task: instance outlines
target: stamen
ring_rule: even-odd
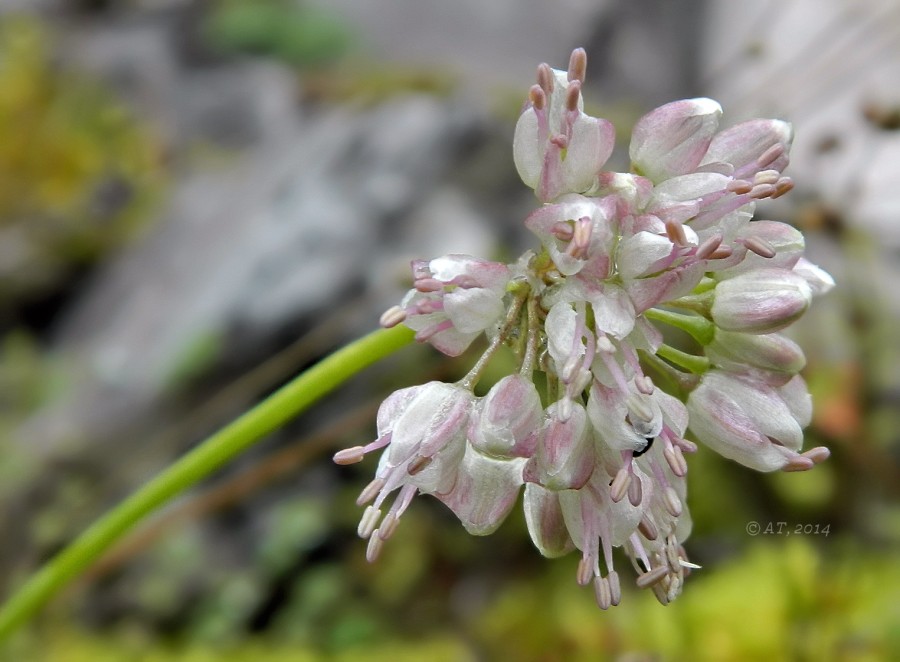
[[[777,143],[766,150],[757,160],[756,165],[761,169],[767,168],[785,153],[785,148],[783,144]]]
[[[586,51],[582,48],[577,48],[572,51],[570,57],[567,75],[568,82],[576,81],[584,82],[586,73],[587,59]]]
[[[655,386],[651,378],[646,375],[636,375],[634,379],[635,386],[639,392],[648,395],[652,395],[654,391]]]
[[[649,541],[655,541],[658,536],[658,530],[652,521],[646,518],[646,514],[639,523],[638,529],[643,536]]]
[[[716,233],[701,243],[696,252],[696,257],[701,260],[706,259],[719,248],[723,240],[723,238],[721,234]]]
[[[529,91],[529,99],[534,109],[540,111],[544,109],[546,105],[546,94],[540,85],[533,85]]]
[[[773,200],[791,191],[794,187],[794,183],[789,177],[783,177],[775,184],[776,191],[770,196]]]
[[[632,506],[636,507],[640,505],[642,498],[642,487],[640,479],[636,477],[628,484],[628,498]]]
[[[420,292],[427,293],[441,291],[445,288],[445,283],[434,278],[429,274],[428,276],[414,280],[414,285],[415,289]]]
[[[634,419],[649,423],[654,419],[653,411],[645,401],[634,393],[630,393],[626,399],[625,403],[628,410],[629,416],[633,425],[637,425],[638,421]]]
[[[587,251],[590,246],[590,242],[593,230],[593,224],[590,217],[584,216],[574,223],[572,240],[567,252],[574,257],[581,259],[587,258]]]
[[[407,473],[411,476],[415,476],[431,464],[434,458],[427,456],[417,455],[407,466]]]
[[[585,586],[589,584],[594,576],[593,563],[586,555],[579,562],[577,569],[576,576],[577,583],[582,586]]]
[[[764,258],[769,259],[775,257],[776,252],[769,242],[761,238],[752,236],[743,240],[743,245],[749,250]]]
[[[400,306],[395,305],[384,312],[381,316],[379,322],[383,328],[391,328],[405,321],[407,314]]]
[[[578,105],[581,95],[581,83],[578,81],[573,81],[569,83],[566,92],[565,104],[568,111],[573,112],[578,110]]]
[[[548,96],[553,93],[554,87],[554,75],[550,66],[546,63],[542,63],[538,66],[537,73],[537,82],[539,86]]]
[[[830,451],[827,447],[819,446],[802,453],[802,456],[812,460],[816,465],[824,461],[830,457]]]
[[[610,497],[613,502],[617,503],[623,499],[626,494],[630,491],[629,489],[632,477],[630,472],[626,468],[622,468],[617,473],[610,486]]]
[[[377,560],[378,556],[379,556],[385,540],[379,536],[377,528],[370,537],[366,552],[366,560],[371,563]]]
[[[595,598],[598,605],[602,610],[607,610],[612,604],[611,588],[607,579],[602,577],[596,577],[594,580],[594,588]]]
[[[772,196],[776,191],[776,187],[770,184],[758,184],[760,185],[755,185],[747,195],[751,198],[756,199],[762,199]]]
[[[776,184],[779,180],[781,176],[780,172],[776,170],[764,170],[757,173],[754,177],[753,184]]]
[[[677,221],[669,220],[665,224],[666,234],[670,241],[678,246],[683,247],[688,245],[688,241],[682,223]]]
[[[381,515],[381,510],[369,505],[365,510],[358,526],[357,532],[360,538],[366,539],[370,537],[377,526]]]
[[[799,454],[790,458],[787,463],[781,470],[785,472],[795,472],[806,471],[814,467],[816,463],[810,458]]]
[[[416,334],[415,338],[417,342],[424,343],[438,333],[452,328],[453,324],[451,320],[448,319],[421,330]]]
[[[753,187],[753,183],[740,179],[735,179],[728,183],[726,190],[735,194],[742,195],[750,192]]]
[[[571,241],[574,236],[574,231],[571,222],[562,221],[558,221],[551,227],[550,232],[560,240],[566,242]]]
[[[671,533],[667,538],[665,548],[665,557],[671,571],[676,574],[682,572],[681,568],[678,547],[678,541]]]
[[[387,514],[378,529],[378,536],[383,540],[388,540],[396,530],[399,523],[399,517],[392,511]]]
[[[611,599],[611,603],[614,607],[619,604],[621,600],[621,588],[619,576],[616,571],[611,571],[607,577],[610,589]]]
[[[357,463],[363,460],[365,455],[365,450],[363,446],[357,446],[341,450],[334,454],[333,458],[333,462],[339,465],[348,465]]]
[[[679,477],[684,477],[687,472],[687,463],[681,451],[681,449],[676,446],[667,446],[664,450],[663,454],[670,468],[675,475]]]
[[[715,260],[720,259],[724,259],[731,256],[733,252],[732,246],[726,245],[720,245],[709,255],[707,259]]]
[[[674,517],[679,517],[682,512],[682,503],[675,490],[670,486],[663,491],[663,503],[667,511]]]
[[[385,481],[380,478],[376,478],[367,485],[362,491],[356,501],[357,506],[361,506],[368,503],[378,495],[385,485]]]
[[[668,573],[668,568],[664,565],[660,565],[641,575],[636,580],[637,586],[640,588],[646,588],[656,584],[664,578]]]

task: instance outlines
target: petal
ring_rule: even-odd
[[[523,504],[528,531],[534,544],[543,556],[550,558],[562,556],[571,551],[574,547],[564,520],[559,501],[558,492],[548,490],[535,483],[527,483],[525,487]]]
[[[652,111],[637,121],[633,130],[629,153],[636,172],[657,182],[693,171],[701,162],[716,131],[722,111],[719,103],[705,98],[672,102]]]
[[[750,173],[743,173],[743,176],[751,175],[760,170],[756,162],[765,152],[775,145],[782,145],[786,151],[772,163],[765,165],[765,169],[783,170],[788,162],[788,152],[793,136],[792,126],[785,121],[766,119],[755,119],[736,125],[717,134],[710,144],[702,163],[721,162],[731,164],[736,170],[747,169]]]

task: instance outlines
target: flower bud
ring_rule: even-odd
[[[719,282],[715,289],[715,298],[711,308],[712,318],[716,325],[725,330],[764,334],[779,330],[789,325],[803,314],[811,303],[812,291],[804,278],[785,269],[761,269],[747,272]]]
[[[759,381],[712,369],[705,374],[699,386],[689,395],[687,404],[690,415],[690,429],[699,440],[723,456],[760,471],[771,471],[784,468],[802,444],[803,437],[800,423],[806,420],[799,419],[801,399],[793,386],[787,394],[793,402],[790,406],[778,391]]]
[[[630,146],[630,155],[635,171],[657,183],[675,176],[691,172],[700,164],[716,131],[722,110],[718,103],[710,99],[699,98],[673,102],[662,106],[643,116],[634,126]]]
[[[538,392],[532,381],[518,374],[513,374],[503,378],[492,387],[484,398],[480,411],[473,418],[469,436],[472,445],[486,455],[499,458],[522,457],[530,456],[536,444],[537,432],[541,425],[543,410]]]
[[[594,467],[594,458],[586,412],[582,405],[574,403],[570,414],[565,421],[561,420],[559,413],[559,403],[554,403],[547,408],[547,418],[539,434],[537,449],[535,454],[526,469],[526,477],[532,482],[536,482],[549,489],[556,490],[577,489],[583,486],[590,476]]]
[[[805,357],[801,348],[794,342],[785,336],[777,334],[753,334],[732,332],[716,329],[714,341],[705,347],[705,353],[714,366],[732,372],[740,372],[750,367],[781,375],[786,381],[799,372],[805,365]]]

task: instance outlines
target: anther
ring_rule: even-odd
[[[787,463],[781,470],[785,472],[797,472],[809,470],[816,464],[811,458],[799,454],[790,458]]]
[[[381,315],[379,322],[383,328],[391,328],[403,322],[406,318],[406,312],[399,306],[394,305]]]
[[[640,505],[642,498],[642,487],[640,479],[636,477],[630,481],[627,492],[629,500],[632,506],[636,507]]]
[[[776,191],[776,187],[770,184],[760,184],[754,186],[748,194],[749,197],[755,199],[763,199],[772,196]]]
[[[540,88],[548,95],[552,94],[554,89],[554,75],[550,66],[546,63],[542,63],[538,66],[537,73],[537,82]]]
[[[660,565],[637,577],[636,583],[639,588],[646,588],[656,584],[664,578],[668,573],[668,568],[664,565]]]
[[[707,259],[715,260],[720,259],[724,259],[731,256],[733,252],[732,247],[728,245],[720,245],[710,254],[708,255]]]
[[[621,591],[620,580],[617,571],[611,571],[607,577],[610,589],[611,599],[611,603],[614,607],[619,604],[621,600]]]
[[[593,564],[587,557],[582,557],[579,562],[576,574],[576,580],[579,585],[584,586],[588,585],[591,581],[594,575],[593,570]]]
[[[722,235],[717,233],[711,236],[701,243],[697,250],[696,257],[699,259],[706,259],[719,248],[723,240]]]
[[[769,242],[761,238],[752,236],[743,240],[743,244],[747,249],[760,256],[769,259],[775,257],[776,252]]]
[[[678,542],[672,534],[667,537],[665,548],[665,555],[668,565],[672,572],[677,574],[682,571],[680,563]]]
[[[582,48],[577,48],[572,51],[570,57],[567,75],[568,82],[576,81],[584,82],[586,73],[587,59],[586,51]]]
[[[794,188],[794,184],[792,180],[788,177],[783,177],[775,184],[776,192],[772,194],[771,198],[774,199],[778,198],[792,190]]]
[[[630,472],[623,468],[617,472],[610,486],[610,497],[614,503],[619,503],[630,490],[629,490],[632,479]]]
[[[381,515],[381,510],[369,505],[365,510],[360,520],[357,531],[359,537],[365,539],[370,537],[377,526]]]
[[[627,408],[633,425],[637,424],[636,418],[645,422],[651,422],[653,419],[653,411],[643,399],[632,393],[627,396],[625,404]]]
[[[756,165],[761,169],[767,168],[785,153],[785,148],[783,144],[778,143],[768,148],[757,160]]]
[[[596,342],[596,351],[609,354],[613,354],[616,350],[615,347],[608,337],[604,335],[598,335]]]
[[[389,512],[385,517],[378,529],[378,536],[383,540],[388,540],[396,530],[399,523],[399,519],[393,512]]]
[[[675,490],[670,486],[663,491],[663,502],[666,509],[672,517],[679,517],[682,512],[682,503]]]
[[[776,184],[781,176],[779,171],[769,169],[771,170],[763,170],[757,173],[754,177],[753,184]]]
[[[571,241],[574,236],[574,231],[572,225],[572,223],[564,221],[558,221],[551,227],[550,232],[557,238],[562,241]]]
[[[753,184],[745,180],[738,179],[730,181],[726,187],[727,191],[740,195],[748,193],[752,190]]]
[[[570,252],[574,257],[585,258],[590,244],[590,242],[593,231],[593,224],[591,218],[586,216],[580,218],[574,223],[572,242],[570,246]]]
[[[566,92],[566,97],[565,101],[567,111],[577,111],[580,98],[581,98],[581,83],[578,81],[573,81],[569,83]]]
[[[802,456],[812,460],[816,465],[824,461],[830,457],[830,450],[826,447],[820,446],[811,449],[803,453]]]
[[[648,375],[636,375],[634,379],[635,386],[639,392],[648,395],[652,395],[655,388],[653,381]]]
[[[414,286],[417,291],[425,293],[440,291],[442,290],[446,284],[430,276],[422,278],[416,279],[414,283]]]
[[[675,475],[679,477],[684,477],[687,472],[687,463],[680,449],[676,446],[667,446],[663,453],[666,460],[670,468]]]
[[[433,458],[419,455],[410,462],[407,467],[407,473],[411,476],[415,476],[432,463]]]
[[[602,577],[595,577],[594,582],[594,588],[595,598],[598,605],[602,610],[607,610],[612,604],[612,597],[609,583],[607,579]]]
[[[682,247],[688,245],[688,241],[682,223],[677,221],[669,220],[665,222],[665,227],[667,236],[672,243]]]
[[[639,522],[638,529],[643,536],[649,541],[655,541],[658,536],[658,531],[653,522],[645,517],[642,517],[641,521]]]
[[[367,503],[376,497],[380,491],[384,488],[386,482],[382,479],[376,478],[369,483],[362,491],[356,501],[357,506],[361,506]]]
[[[363,446],[357,446],[337,451],[333,457],[334,464],[342,465],[348,465],[357,463],[363,460],[365,455],[365,450]]]
[[[533,85],[529,91],[529,100],[535,110],[543,110],[546,105],[546,94],[540,85]]]
[[[366,552],[366,560],[371,563],[377,560],[384,543],[384,539],[379,536],[377,528],[370,537]]]

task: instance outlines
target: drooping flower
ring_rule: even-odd
[[[757,470],[806,471],[829,456],[822,446],[802,452],[803,429],[811,420],[811,398],[799,373],[806,361],[800,346],[779,332],[799,318],[815,298],[835,286],[829,274],[805,259],[802,233],[785,223],[753,219],[756,201],[781,196],[794,186],[784,174],[792,138],[791,126],[778,120],[752,120],[720,131],[721,107],[709,98],[678,101],[652,111],[638,121],[631,136],[631,172],[602,171],[612,149],[612,125],[583,113],[584,51],[574,51],[567,73],[542,65],[516,128],[513,159],[522,178],[543,204],[523,222],[542,245],[508,266],[458,254],[413,263],[413,290],[381,319],[385,326],[404,323],[445,354],[456,357],[483,333],[490,341],[481,361],[457,384],[431,383],[394,392],[379,410],[377,440],[336,454],[337,463],[358,462],[369,452],[383,450],[375,480],[360,494],[359,505],[368,504],[358,531],[369,540],[368,559],[375,559],[416,493],[431,494],[448,506],[473,535],[491,534],[512,509],[523,486],[525,519],[534,544],[544,556],[555,557],[576,549],[582,554],[576,580],[593,586],[598,605],[605,610],[621,600],[621,577],[614,567],[613,548],[622,548],[637,572],[636,582],[666,604],[676,598],[693,568],[683,545],[691,530],[685,474],[697,440],[730,459]],[[477,398],[472,390],[490,356],[504,343],[517,353],[520,367]],[[659,326],[671,326],[692,335],[698,348],[691,353],[666,344]],[[398,496],[382,518],[383,503],[395,490]]]

